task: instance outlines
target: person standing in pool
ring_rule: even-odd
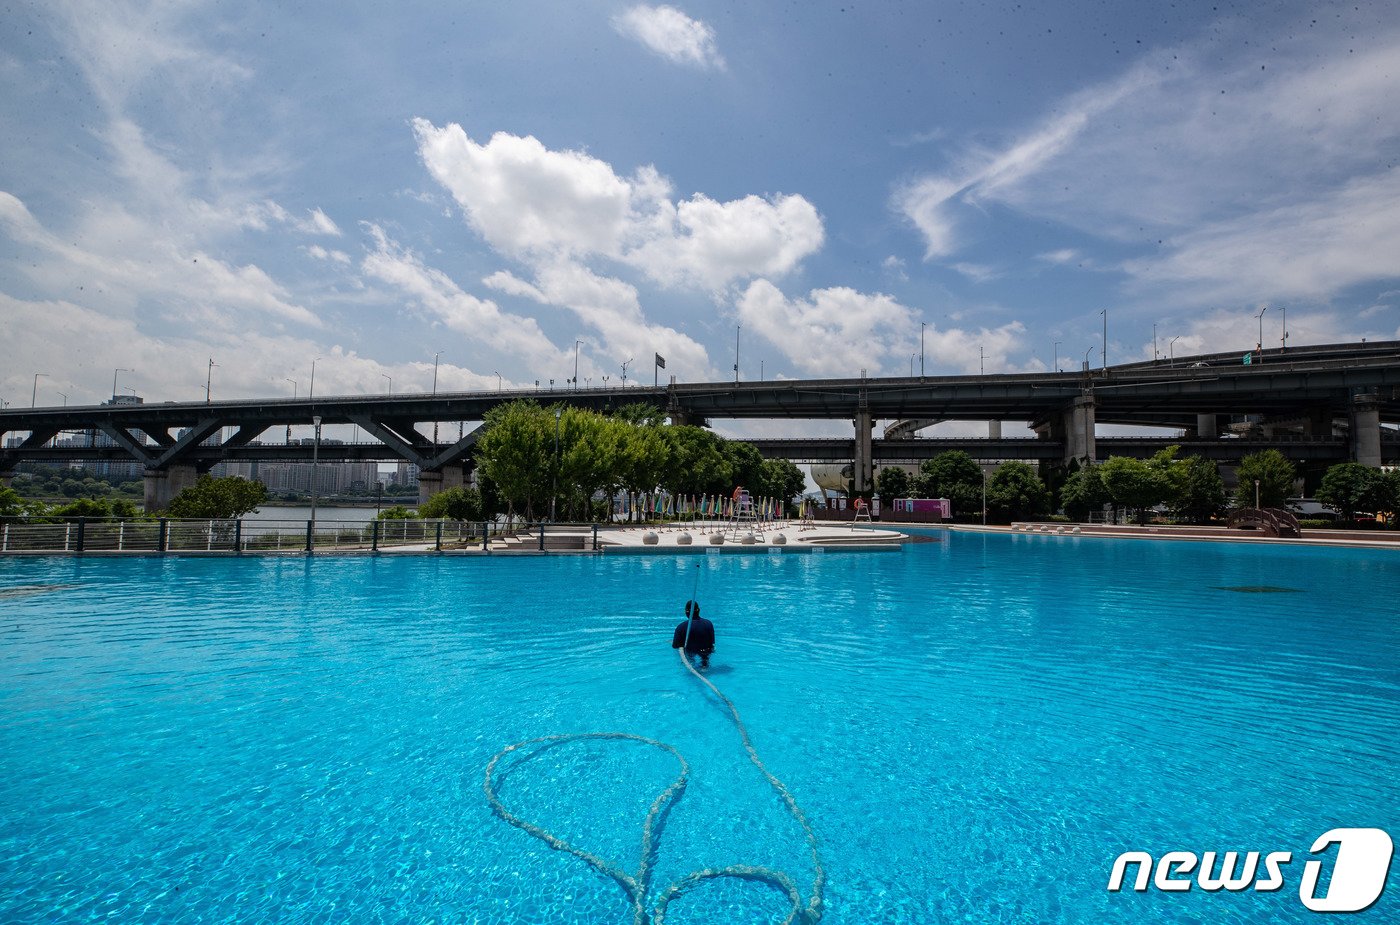
[[[715,647],[715,631],[712,622],[700,615],[700,605],[694,600],[687,602],[685,609],[687,618],[678,625],[673,634],[672,649],[684,648],[685,653],[693,659],[698,657],[701,668],[708,668],[709,658]]]

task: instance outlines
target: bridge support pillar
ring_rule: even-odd
[[[1380,405],[1377,394],[1361,394],[1353,396],[1351,404],[1351,447],[1354,461],[1363,465],[1379,467],[1382,461],[1380,437]]]
[[[196,466],[191,464],[173,464],[165,469],[145,469],[144,474],[144,508],[147,513],[153,513],[163,510],[169,506],[170,502],[186,488],[195,484],[198,476]]]
[[[0,488],[7,488],[11,487],[15,472],[11,470],[0,470]]]
[[[858,495],[867,495],[873,491],[873,468],[872,431],[874,423],[869,410],[858,410],[854,423],[855,427],[855,456],[853,470],[854,493]]]
[[[1218,438],[1218,419],[1216,414],[1197,414],[1196,435],[1198,439],[1210,440]]]
[[[988,422],[988,437],[992,440],[1000,440],[1002,437],[1002,422],[999,420],[993,420]]]
[[[419,471],[419,504],[425,503],[433,496],[444,490],[455,487],[462,487],[465,483],[465,471],[462,465],[445,465],[438,471]]]
[[[703,416],[673,409],[668,412],[668,416],[672,425],[681,426],[691,426],[704,427],[707,423]]]
[[[1075,399],[1064,415],[1063,425],[1064,433],[1065,461],[1078,460],[1082,463],[1094,463],[1096,456],[1095,429],[1096,419],[1096,402],[1092,393],[1086,393]]]

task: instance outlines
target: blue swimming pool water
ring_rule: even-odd
[[[750,864],[784,869],[808,892],[814,872],[798,826],[751,764],[720,705],[680,668],[667,643],[698,568],[700,596],[720,635],[712,678],[737,704],[768,767],[790,787],[821,839],[827,923],[1290,922],[1306,917],[1296,886],[1311,841],[1329,828],[1377,826],[1400,836],[1400,635],[1396,615],[1400,559],[1388,552],[945,533],[897,553],[675,557],[212,559],[5,559],[0,565],[0,922],[630,923],[629,900],[612,880],[491,815],[480,785],[487,761],[504,746],[536,736],[614,730],[670,742],[689,760],[692,780],[660,830],[649,897],[699,867]],[[649,803],[675,777],[675,759],[640,743],[582,740],[503,761],[498,791],[509,808],[631,872]],[[1112,859],[1128,850],[1294,851],[1285,889],[1271,893],[1107,893]],[[667,923],[781,922],[790,904],[766,885],[723,879],[698,888],[671,905]],[[1356,922],[1400,920],[1395,886]],[[15,585],[56,585],[16,595]]]

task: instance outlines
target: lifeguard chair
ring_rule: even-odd
[[[732,539],[739,539],[744,531],[753,532],[757,537],[762,535],[762,526],[758,519],[756,506],[750,493],[740,485],[734,489],[731,501],[732,506],[729,527],[729,532]]]
[[[873,523],[870,510],[870,505],[864,498],[856,497],[853,501],[854,515],[851,522],[851,528],[853,531],[856,522],[861,521],[868,523]]]

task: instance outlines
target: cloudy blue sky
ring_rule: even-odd
[[[105,400],[114,374],[149,400],[201,399],[211,356],[215,398],[306,394],[315,357],[317,394],[427,390],[440,352],[439,389],[506,388],[578,375],[592,385],[651,379],[654,351],[682,381],[732,378],[737,325],[743,378],[908,374],[922,347],[928,374],[1036,370],[1100,360],[1101,311],[1107,310],[1110,362],[1152,358],[1154,324],[1160,354],[1250,348],[1263,315],[1265,343],[1277,345],[1285,311],[1291,344],[1400,337],[1400,8],[1397,3],[1193,2],[685,3],[569,2],[336,4],[56,2],[5,2],[0,39],[0,398],[26,407],[37,371],[39,405]]]

